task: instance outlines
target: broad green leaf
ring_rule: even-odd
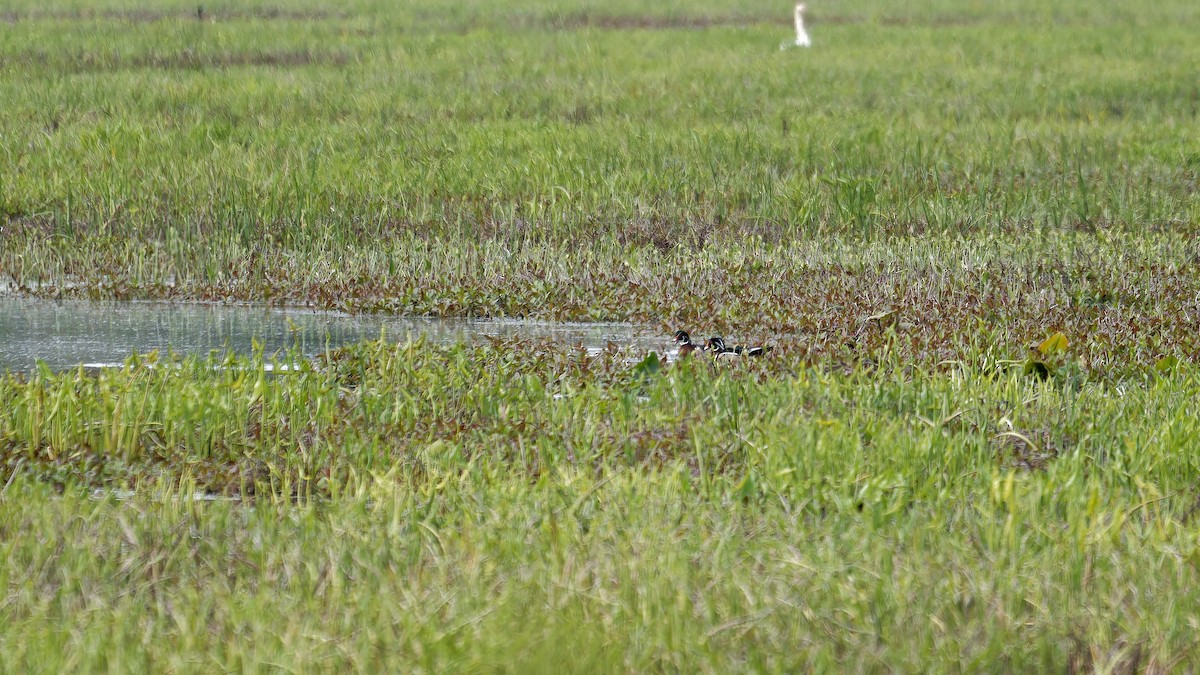
[[[1038,350],[1043,354],[1048,356],[1065,351],[1068,347],[1068,341],[1065,335],[1061,332],[1056,332],[1038,345]]]
[[[645,358],[634,367],[634,373],[638,375],[652,375],[657,373],[661,370],[662,364],[656,352],[651,351]]]
[[[1161,358],[1155,363],[1155,370],[1162,375],[1170,372],[1178,365],[1178,358],[1173,355],[1168,355]]]

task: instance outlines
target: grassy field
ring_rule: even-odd
[[[791,33],[788,3],[701,0],[580,2],[561,0],[219,3],[17,0],[0,12],[0,284],[27,296],[260,302],[389,313],[625,321],[770,343],[772,357],[748,363],[652,363],[621,349],[595,357],[552,343],[504,342],[480,346],[367,343],[331,353],[296,372],[268,374],[269,356],[180,360],[150,354],[112,371],[6,374],[0,384],[0,670],[308,670],[503,671],[705,672],[822,670],[1159,672],[1200,669],[1200,484],[1197,335],[1200,324],[1200,49],[1195,2],[1133,0],[1112,9],[1081,1],[810,1],[812,50],[779,50]]]

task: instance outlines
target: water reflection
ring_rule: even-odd
[[[98,366],[122,363],[131,353],[170,349],[183,354],[205,354],[213,350],[249,353],[256,339],[268,354],[297,345],[305,354],[313,355],[329,348],[383,335],[398,342],[421,334],[437,344],[483,339],[487,336],[543,338],[594,349],[601,349],[609,342],[662,351],[670,345],[669,338],[625,324],[546,323],[506,320],[439,319],[380,316],[352,316],[339,313],[258,307],[134,302],[50,301],[0,297],[0,370],[24,371],[33,367],[39,358],[55,371],[80,365]]]

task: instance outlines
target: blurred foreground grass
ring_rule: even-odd
[[[345,349],[316,367],[270,377],[261,359],[138,365],[90,376],[44,373],[0,382],[0,402],[9,413],[0,428],[7,481],[0,503],[0,587],[7,587],[0,638],[8,666],[97,669],[377,669],[400,662],[422,670],[660,670],[931,669],[939,670],[1162,669],[1194,661],[1200,545],[1195,372],[1188,366],[1116,386],[954,370],[916,375],[899,362],[835,373],[803,367],[785,354],[757,363],[717,365],[699,358],[655,372],[630,368],[619,353],[590,357],[544,344],[521,350],[379,343]],[[192,494],[219,494],[229,500],[192,502]],[[135,487],[127,502],[108,489]]]

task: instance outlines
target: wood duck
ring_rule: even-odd
[[[705,343],[705,350],[711,352],[716,357],[725,357],[738,356],[734,349],[727,348],[722,338],[717,335],[708,339]]]
[[[685,330],[677,330],[674,337],[675,343],[678,347],[678,357],[684,357],[690,354],[698,348],[695,344],[693,344],[689,335]]]
[[[706,344],[706,348],[712,351],[715,356],[736,357],[744,356],[759,357],[764,355],[772,349],[768,346],[749,347],[742,345],[737,345],[733,347],[727,347],[721,337],[717,336],[709,339]]]

